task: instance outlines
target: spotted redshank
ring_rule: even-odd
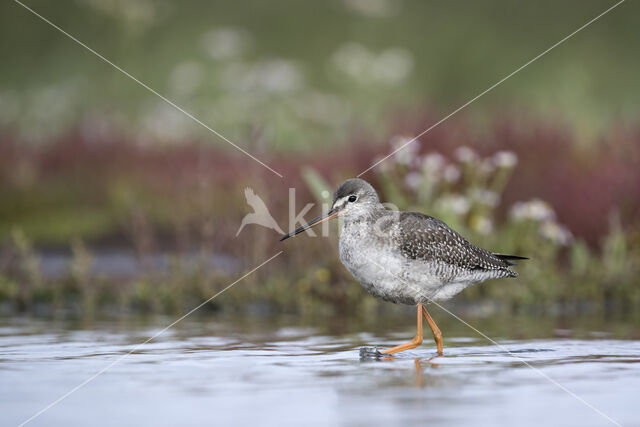
[[[351,274],[371,295],[391,302],[417,306],[417,335],[410,342],[380,351],[383,354],[391,354],[417,347],[423,342],[422,318],[425,318],[433,333],[439,356],[443,353],[442,333],[424,306],[430,302],[448,300],[468,286],[492,279],[518,276],[509,267],[515,265],[512,260],[528,259],[520,256],[498,254],[475,246],[440,220],[422,213],[387,210],[381,203],[375,189],[365,181],[357,178],[344,181],[334,193],[332,208],[326,213],[291,232],[282,236],[281,241],[298,234],[313,226],[338,217],[342,218],[342,227],[339,240],[340,259]]]

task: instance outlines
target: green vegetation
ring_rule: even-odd
[[[614,4],[603,0],[545,1],[511,4],[493,0],[458,4],[433,1],[379,1],[335,0],[313,4],[291,0],[226,2],[197,2],[82,0],[63,6],[42,0],[29,2],[30,7],[244,147],[260,150],[308,150],[319,144],[335,144],[347,138],[355,125],[374,134],[386,131],[380,117],[394,111],[409,111],[426,104],[439,119]],[[195,138],[223,145],[216,137],[16,4],[5,1],[0,7],[0,39],[14,42],[0,44],[0,54],[8,63],[0,72],[0,126],[16,129],[26,138],[43,144],[77,126],[87,132],[123,134],[147,144],[178,144]],[[640,5],[628,1],[505,83],[468,110],[475,117],[484,118],[510,110],[571,122],[582,136],[597,136],[612,124],[636,119],[640,64],[632,53],[640,50],[640,41],[633,30]]]
[[[366,169],[377,157],[419,133],[613,4],[599,0],[508,4],[492,0],[457,5],[433,1],[339,0],[315,3],[292,1],[197,2],[80,0],[62,8],[57,3],[34,0],[28,5],[285,175],[282,181],[13,2],[0,4],[0,37],[0,53],[8,64],[0,70],[0,310],[61,313],[185,312],[284,247],[283,256],[208,307],[238,309],[247,305],[307,313],[349,313],[378,310],[383,306],[355,284],[336,258],[336,237],[278,244],[274,232],[251,225],[236,237],[235,232],[248,208],[242,195],[245,186],[256,190],[282,227],[288,215],[287,188],[297,188],[297,207],[311,200],[327,202],[324,191]],[[418,210],[441,218],[480,246],[532,257],[518,267],[520,278],[467,289],[458,301],[492,301],[506,311],[557,310],[631,313],[640,302],[638,285],[640,252],[640,188],[637,110],[640,64],[632,53],[640,50],[635,24],[640,4],[627,2],[567,41],[367,175],[386,200],[401,209]]]
[[[640,249],[623,230],[617,217],[613,215],[600,246],[590,246],[560,223],[551,205],[542,200],[536,199],[505,205],[503,196],[511,177],[518,168],[518,157],[511,151],[501,151],[488,156],[482,156],[463,145],[449,158],[434,152],[421,154],[411,148],[401,151],[378,168],[375,177],[383,199],[400,209],[427,212],[442,219],[478,245],[500,252],[526,255],[532,259],[518,265],[519,278],[484,284],[467,289],[457,298],[461,303],[490,301],[503,312],[561,311],[565,313],[631,313],[640,302],[640,289],[637,285],[640,269]],[[94,273],[92,251],[80,240],[74,239],[71,244],[71,253],[63,274],[54,279],[46,277],[40,269],[39,258],[25,234],[16,229],[11,236],[11,248],[4,256],[11,259],[0,276],[0,300],[17,309],[90,315],[94,313],[164,312],[181,313],[207,299],[240,275],[240,270],[226,275],[221,268],[210,269],[211,250],[204,244],[194,258],[178,251],[170,255],[164,268],[158,267],[145,225],[131,229],[141,270],[122,279]],[[262,306],[262,310],[309,313],[371,313],[387,305],[367,296],[342,267],[335,255],[335,235],[329,239],[293,240],[281,259],[246,279],[242,285],[210,304],[209,309],[245,310],[248,304]],[[324,203],[329,185],[314,169],[307,168],[303,175],[311,193]],[[251,257],[257,260],[267,258],[274,249],[274,238],[253,240]],[[228,240],[237,245],[239,240]]]

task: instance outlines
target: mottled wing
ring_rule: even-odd
[[[412,212],[402,212],[400,216],[401,248],[401,252],[409,259],[433,262],[441,262],[461,268],[471,270],[479,269],[486,270],[503,270],[510,271],[506,262],[487,250],[475,246],[440,220],[424,214]]]

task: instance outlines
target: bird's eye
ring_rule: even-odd
[[[358,198],[354,195],[350,195],[352,196],[349,196],[348,201],[351,202],[355,202],[357,199]]]

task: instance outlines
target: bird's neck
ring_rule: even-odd
[[[382,204],[378,204],[367,208],[366,210],[363,210],[356,215],[350,215],[342,218],[345,226],[354,225],[359,225],[363,226],[368,224],[372,224],[384,216],[388,215],[392,211],[386,210]]]

